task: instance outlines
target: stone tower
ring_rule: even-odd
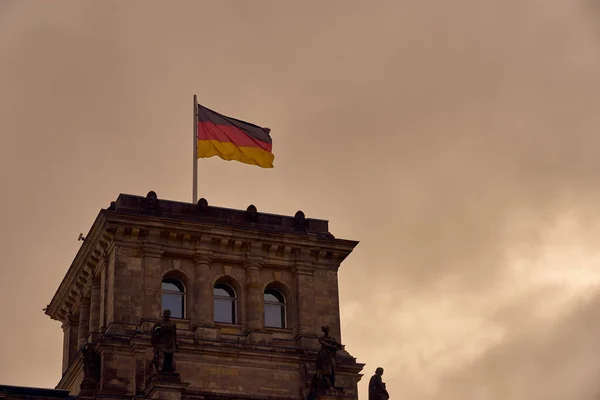
[[[121,194],[107,209],[101,210],[46,311],[51,318],[60,321],[64,332],[63,375],[57,387],[84,398],[129,399],[135,397],[147,399],[305,399],[316,371],[315,362],[320,346],[318,339],[322,326],[328,325],[332,336],[341,342],[337,275],[340,264],[359,242],[336,238],[328,232],[328,221],[306,218],[300,210],[294,217],[261,213],[252,205],[244,211],[209,206],[205,199],[193,204],[158,199],[153,191],[145,197]],[[171,320],[176,324],[178,345],[174,360],[177,374],[168,377],[157,375],[152,365],[154,354],[151,339],[153,327],[165,309],[171,310]],[[321,394],[319,398],[356,399],[362,367],[342,346],[337,354],[335,387]]]

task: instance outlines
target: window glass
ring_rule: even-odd
[[[265,312],[265,326],[271,327],[284,328],[283,321],[282,305],[265,304],[264,310]]]
[[[171,318],[184,318],[185,295],[183,284],[178,280],[171,278],[165,278],[162,282],[161,308],[163,313],[168,308],[171,312]]]
[[[213,294],[214,294],[214,322],[228,323],[232,324],[237,322],[236,319],[236,300],[235,291],[228,285],[220,283],[214,286]]]
[[[278,290],[272,289],[266,289],[264,293],[264,316],[265,326],[270,327],[285,328],[285,303],[283,295]]]
[[[279,303],[280,301],[276,296],[271,293],[266,293],[265,292],[264,297],[265,302],[272,302]]]
[[[163,281],[162,284],[162,290],[165,291],[182,292],[182,290],[174,283],[173,282]]]
[[[215,296],[226,297],[231,297],[230,293],[222,287],[217,287],[217,285],[214,289],[214,294]]]
[[[214,318],[215,322],[230,323],[234,323],[234,317],[232,304],[232,300],[219,299],[215,299],[214,304]]]

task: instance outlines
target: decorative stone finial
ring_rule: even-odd
[[[207,212],[206,211],[208,207],[208,201],[204,198],[202,198],[197,201],[198,210],[201,213]]]
[[[248,219],[251,222],[257,222],[258,218],[257,212],[257,208],[253,205],[252,204],[247,207],[246,211]]]
[[[146,196],[146,210],[150,212],[152,212],[156,211],[156,207],[157,201],[158,198],[156,193],[154,191],[150,191]]]
[[[304,212],[300,210],[298,211],[297,211],[294,217],[294,221],[295,229],[304,231],[307,230],[306,218]]]

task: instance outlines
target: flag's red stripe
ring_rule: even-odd
[[[217,125],[211,122],[198,122],[198,140],[216,140],[222,142],[230,142],[240,147],[257,147],[270,152],[272,151],[272,145],[256,139],[248,135],[248,134],[236,127],[231,125]]]
[[[231,125],[242,130],[252,137],[260,141],[267,143],[272,143],[272,140],[269,134],[270,129],[258,126],[248,122],[225,116],[198,104],[198,122],[211,122],[218,126],[227,125]]]

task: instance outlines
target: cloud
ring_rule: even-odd
[[[189,141],[191,96],[196,92],[203,103],[222,112],[272,127],[277,168],[267,172],[213,159],[199,163],[200,195],[220,206],[243,208],[252,203],[263,211],[290,214],[301,208],[310,217],[329,218],[334,235],[362,241],[339,271],[344,344],[365,366],[366,378],[380,364],[393,397],[436,399],[548,397],[581,399],[596,393],[591,380],[598,370],[592,349],[598,328],[591,311],[597,303],[599,170],[598,148],[600,59],[595,3],[587,1],[462,1],[450,2],[392,1],[375,4],[360,1],[290,4],[271,2],[200,4],[196,2],[161,3],[35,2],[3,2],[0,6],[0,136],[0,172],[6,195],[0,198],[0,208],[7,210],[0,235],[7,279],[0,286],[4,313],[15,298],[22,301],[18,325],[0,351],[10,360],[24,360],[20,367],[0,371],[8,383],[51,386],[60,378],[61,331],[39,311],[49,300],[78,247],[75,238],[119,192],[142,194],[155,189],[161,197],[188,201],[190,189]],[[13,344],[54,341],[56,348],[45,346],[43,359]],[[35,359],[41,373],[30,377],[27,363]],[[33,289],[25,296],[14,282],[27,282]]]

